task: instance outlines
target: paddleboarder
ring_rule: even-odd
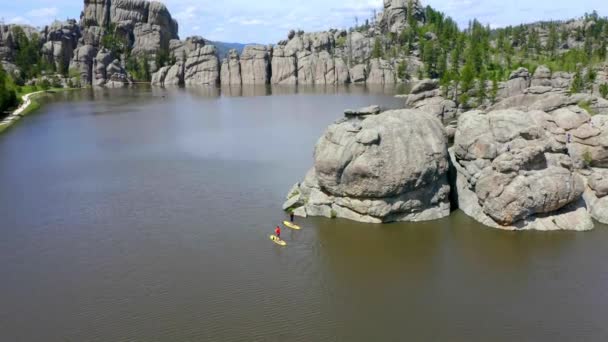
[[[280,240],[281,240],[280,236],[281,232],[281,230],[279,226],[276,226],[275,231],[275,235],[279,241]]]

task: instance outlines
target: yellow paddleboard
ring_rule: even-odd
[[[300,230],[301,228],[301,227],[295,224],[290,222],[291,221],[283,221],[284,225],[288,227],[296,230]]]
[[[279,239],[274,235],[270,235],[270,240],[271,240],[275,243],[281,246],[285,246],[288,244],[284,241]]]

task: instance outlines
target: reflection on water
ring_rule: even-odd
[[[601,225],[590,233],[556,232],[506,232],[485,228],[458,211],[446,219],[429,222],[375,225],[319,218],[301,219],[302,231],[284,230],[287,248],[277,247],[267,239],[276,224],[286,218],[280,207],[287,190],[311,168],[313,146],[327,125],[341,116],[343,109],[378,104],[398,109],[403,101],[392,96],[395,90],[351,86],[337,89],[333,87],[154,88],[146,87],[69,92],[50,96],[40,113],[26,117],[0,137],[0,312],[0,341],[538,341],[607,340],[608,229]]]

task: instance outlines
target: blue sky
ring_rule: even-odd
[[[200,35],[208,39],[230,42],[245,42],[274,43],[284,38],[290,28],[299,28],[309,31],[348,27],[353,25],[357,16],[361,22],[372,15],[374,9],[379,11],[382,7],[383,0],[224,0],[220,1],[204,0],[162,0],[180,24],[180,37],[184,38],[191,35]],[[424,5],[429,4],[453,17],[459,24],[464,25],[471,19],[475,18],[494,27],[510,25],[539,20],[564,19],[580,16],[595,9],[603,16],[608,14],[608,1],[604,0],[507,0],[422,0]],[[37,26],[41,26],[56,19],[79,18],[83,5],[83,0],[3,0],[0,9],[0,17],[6,23],[25,23]]]

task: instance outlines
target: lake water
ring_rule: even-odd
[[[265,88],[223,90],[171,90],[140,88],[59,94],[49,98],[42,110],[24,119],[0,137],[0,341],[526,341],[608,341],[608,227],[599,225],[593,232],[505,232],[482,227],[457,210],[450,218],[426,223],[373,225],[318,218],[301,219],[302,231],[285,230],[286,249],[272,244],[267,237],[285,217],[280,207],[289,188],[303,177],[312,163],[313,146],[327,125],[341,116],[344,108],[378,104],[396,108],[403,102],[392,97],[392,91],[360,88],[326,89],[273,89],[271,97]]]

